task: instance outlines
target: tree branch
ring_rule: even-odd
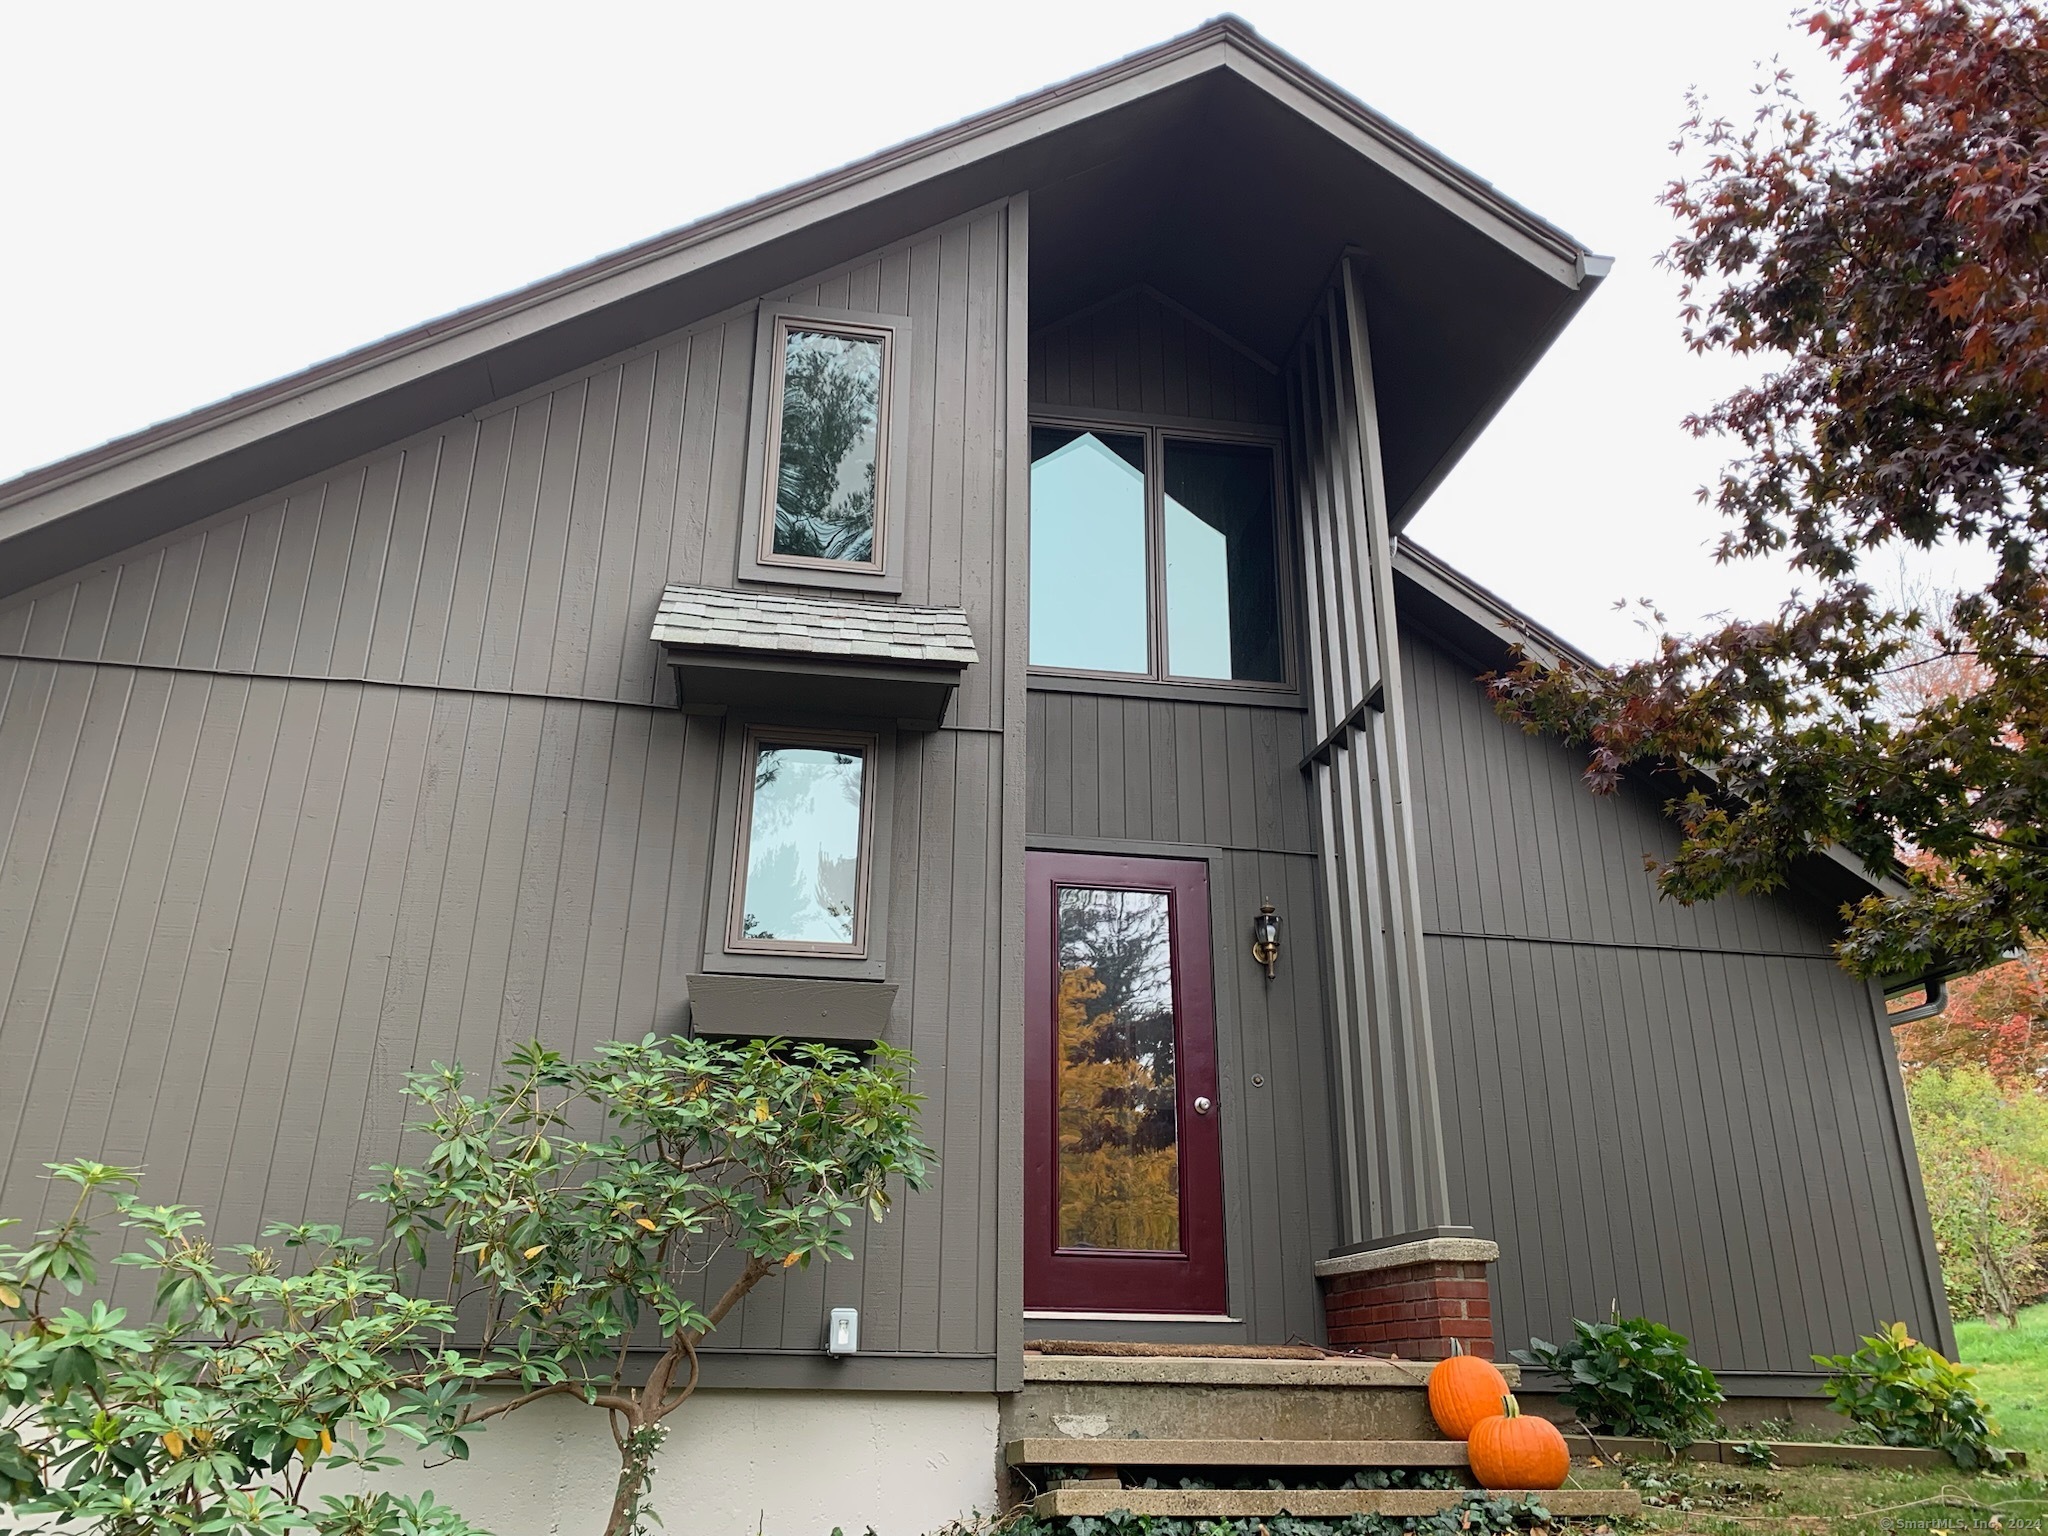
[[[681,1407],[693,1395],[699,1384],[701,1372],[699,1356],[693,1343],[686,1336],[678,1340],[689,1362],[688,1378],[683,1389],[672,1397],[665,1396],[658,1402],[653,1415],[656,1422],[666,1417]]]
[[[466,1409],[457,1422],[456,1428],[466,1428],[509,1413],[546,1397],[571,1393],[582,1396],[585,1383],[565,1379],[530,1391],[480,1411]],[[626,1399],[608,1394],[600,1394],[587,1400],[594,1405],[629,1414],[631,1405]]]
[[[628,1328],[621,1330],[619,1347],[613,1369],[613,1382],[615,1386],[623,1387],[630,1353],[632,1330]]]
[[[705,1323],[701,1328],[685,1331],[683,1335],[693,1345],[716,1327],[723,1319],[772,1268],[756,1255],[749,1255],[741,1275],[736,1278],[707,1313]]]
[[[1960,835],[1971,841],[2005,848],[2029,858],[2038,859],[2048,856],[2048,850],[2023,844],[1990,834],[1962,829]]]
[[[729,1167],[740,1160],[726,1153],[720,1153],[715,1157],[706,1157],[697,1163],[684,1163],[675,1169],[680,1174],[701,1174],[708,1167]]]

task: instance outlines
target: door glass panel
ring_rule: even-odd
[[[762,743],[754,760],[739,931],[741,941],[848,946],[856,942],[860,873],[864,752],[853,746],[803,746]]]
[[[778,450],[773,554],[866,564],[874,559],[879,416],[883,383],[883,343],[880,337],[791,328],[784,334],[780,440]]]
[[[1168,440],[1164,448],[1164,495],[1168,673],[1178,677],[1284,682],[1280,635],[1271,453],[1258,446]]]
[[[1039,666],[1105,672],[1145,673],[1149,670],[1144,440],[1141,436],[1042,427],[1032,430],[1030,663]]]
[[[1166,892],[1060,887],[1057,891],[1057,1247],[1173,1252],[1180,1251],[1180,1153],[1177,1118],[1176,1028],[1170,902]]]

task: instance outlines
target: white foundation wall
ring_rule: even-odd
[[[998,1454],[997,1398],[991,1394],[705,1389],[671,1418],[653,1489],[653,1506],[676,1536],[828,1536],[835,1526],[854,1536],[871,1526],[879,1536],[921,1536],[956,1518],[995,1509]],[[619,1466],[603,1412],[563,1399],[541,1401],[474,1434],[469,1462],[397,1474],[375,1485],[412,1493],[425,1488],[498,1536],[601,1536]],[[329,1491],[340,1492],[345,1479],[336,1476]]]

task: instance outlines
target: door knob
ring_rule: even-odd
[[[1205,1096],[1199,1096],[1194,1099],[1193,1107],[1197,1115],[1207,1116],[1213,1108],[1212,1100]]]

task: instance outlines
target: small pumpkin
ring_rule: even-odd
[[[1428,1409],[1443,1434],[1462,1441],[1468,1438],[1474,1426],[1483,1419],[1498,1414],[1502,1400],[1509,1394],[1509,1386],[1501,1372],[1489,1361],[1459,1351],[1435,1364],[1427,1380]]]
[[[1522,1415],[1514,1397],[1510,1393],[1501,1398],[1502,1413],[1481,1420],[1471,1431],[1468,1443],[1469,1468],[1487,1490],[1545,1490],[1561,1488],[1570,1470],[1570,1453],[1558,1428],[1547,1419]]]

